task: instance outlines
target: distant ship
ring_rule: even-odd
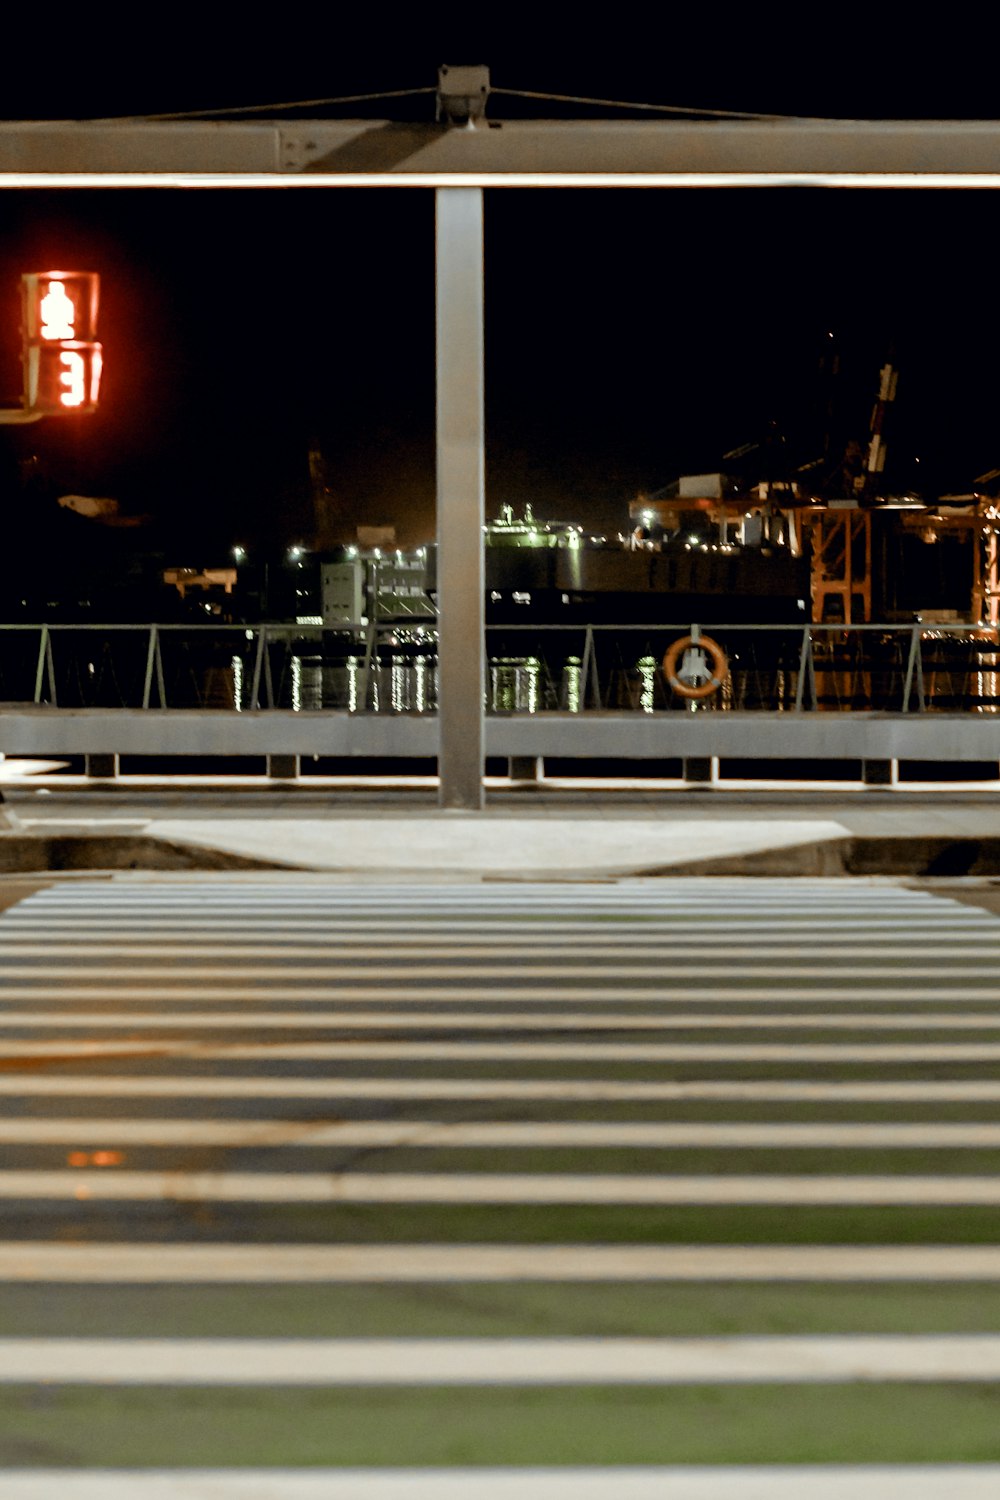
[[[731,623],[803,623],[809,619],[810,563],[798,544],[798,534],[783,515],[765,502],[733,522],[724,475],[686,477],[676,482],[676,494],[645,499],[632,508],[629,530],[611,538],[588,534],[577,523],[537,522],[528,506],[519,519],[508,504],[485,529],[486,619],[493,623],[611,623],[686,624],[699,620]]]

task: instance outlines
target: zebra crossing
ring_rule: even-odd
[[[264,1500],[603,1496],[749,1500],[762,1495],[977,1497],[1000,1493],[1000,923],[988,911],[887,882],[662,879],[554,885],[503,883],[357,885],[311,876],[220,875],[61,881],[0,914],[0,1491],[7,1500],[217,1497]]]

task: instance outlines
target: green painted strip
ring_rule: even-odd
[[[562,1243],[945,1244],[995,1244],[1000,1238],[1000,1210],[994,1206],[866,1206],[674,1205],[670,1206],[337,1204],[202,1204],[190,1202],[111,1205],[82,1201],[71,1206],[46,1205],[45,1224],[48,1237],[68,1240],[281,1243]],[[39,1205],[9,1201],[4,1203],[4,1239],[37,1239]]]
[[[87,1285],[20,1284],[0,1287],[0,1325],[6,1337],[438,1337],[707,1336],[880,1333],[971,1334],[1000,1332],[1000,1287],[996,1283],[930,1284],[733,1283],[645,1282],[622,1284],[603,1282],[570,1283],[459,1282],[316,1285]]]
[[[0,1465],[4,1467],[293,1466],[405,1466],[713,1463],[984,1463],[1000,1459],[1000,1389],[994,1386],[935,1386],[795,1386],[552,1389],[296,1390],[38,1388],[12,1387],[0,1392]]]

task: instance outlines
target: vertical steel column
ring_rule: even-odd
[[[484,593],[483,528],[485,520],[483,274],[483,205],[481,189],[436,188],[436,344],[437,418],[436,425],[438,581],[438,688],[440,807],[475,811],[483,807]]]

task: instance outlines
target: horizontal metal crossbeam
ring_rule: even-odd
[[[1000,716],[939,713],[915,714],[833,712],[676,712],[644,714],[634,712],[542,713],[485,718],[485,753],[489,756],[645,760],[686,758],[1000,761]],[[54,709],[43,707],[0,708],[0,750],[11,756],[54,756],[107,754],[205,757],[292,754],[342,758],[432,758],[438,754],[438,720],[431,714],[355,714],[333,711],[260,710],[256,711]]]
[[[0,187],[142,181],[147,185],[177,186],[185,183],[262,185],[267,182],[355,186],[612,185],[793,184],[811,180],[856,185],[960,186],[971,176],[981,185],[1000,186],[1000,121],[857,121],[689,122],[669,120],[597,121],[485,121],[472,128],[381,120],[318,120],[287,122],[0,121]]]

